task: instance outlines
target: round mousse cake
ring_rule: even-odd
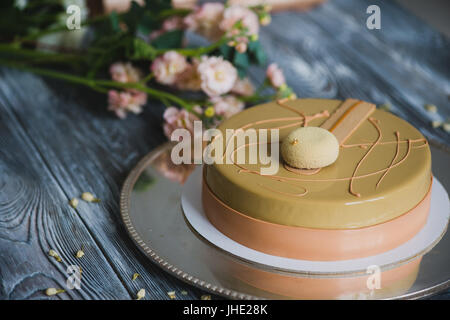
[[[411,239],[424,225],[428,216],[432,181],[430,149],[426,140],[420,132],[407,122],[389,113],[376,109],[373,104],[358,100],[299,99],[272,102],[247,109],[223,122],[218,128],[223,134],[223,144],[224,154],[232,148],[230,163],[223,161],[204,166],[202,198],[205,212],[208,218],[217,229],[232,239],[250,248],[274,255],[305,260],[338,260],[358,258],[376,254],[392,249]],[[339,144],[339,155],[333,164],[315,169],[302,169],[289,166],[283,159],[274,145],[281,144],[292,131],[302,127],[321,127],[336,136]],[[262,141],[258,135],[257,149],[268,149],[272,160],[271,164],[251,156],[252,143],[245,141],[240,144],[234,136],[226,138],[228,129],[245,131],[251,129],[268,129],[268,137],[275,128],[279,130],[279,141]],[[276,160],[279,168],[272,174],[264,174],[262,169],[273,165]],[[245,161],[237,161],[237,150],[245,149]],[[237,143],[230,143],[235,138]],[[288,143],[296,144],[296,140]]]

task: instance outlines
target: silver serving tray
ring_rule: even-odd
[[[170,274],[190,284],[217,295],[235,299],[289,299],[302,297],[325,299],[331,297],[326,289],[315,288],[314,276],[287,272],[268,268],[231,255],[206,241],[191,228],[184,217],[181,207],[182,182],[186,180],[194,167],[189,165],[175,166],[170,162],[170,151],[173,145],[167,142],[145,156],[129,174],[122,189],[120,204],[122,220],[130,236],[147,257]],[[393,287],[379,295],[369,296],[361,294],[343,295],[344,298],[369,298],[414,299],[428,296],[444,290],[450,286],[450,236],[448,231],[436,246],[422,257],[420,264],[416,263],[412,275],[396,281]],[[449,192],[450,188],[450,177],[448,165],[450,161],[450,152],[445,148],[432,145],[433,173]],[[298,293],[292,294],[292,289],[285,290],[287,283],[298,281],[299,278],[308,279],[306,286],[298,287]],[[333,278],[348,278],[353,276],[334,274]]]

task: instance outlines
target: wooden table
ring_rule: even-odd
[[[2,68],[0,72],[0,299],[48,299],[43,290],[49,287],[65,287],[68,265],[77,265],[82,267],[82,290],[71,290],[50,299],[133,299],[140,288],[146,288],[148,299],[168,299],[167,291],[177,291],[177,298],[198,298],[204,293],[166,274],[147,260],[129,239],[119,219],[119,192],[124,179],[139,159],[165,140],[161,127],[163,106],[151,101],[142,115],[119,120],[106,110],[106,98],[89,90],[10,69]],[[391,102],[393,112],[414,124],[431,140],[449,147],[450,135],[441,129],[432,129],[430,120],[445,120],[449,117],[450,71],[449,65],[450,41],[391,1],[332,0],[307,13],[284,12],[274,15],[271,25],[263,29],[260,37],[271,61],[275,61],[284,69],[288,82],[300,97],[344,98],[353,97],[377,103]],[[381,7],[381,30],[367,30],[366,25],[366,9],[372,3]],[[76,210],[68,206],[68,200],[90,190],[103,201],[97,204],[80,203]],[[428,102],[440,107],[438,114],[430,114],[422,108]],[[264,69],[254,68],[251,73],[256,82],[264,79]],[[62,258],[62,263],[47,255],[50,249],[56,250]],[[81,260],[73,256],[83,245],[85,254]],[[137,281],[130,280],[134,272],[141,274]],[[450,298],[450,292],[439,296]],[[179,294],[183,290],[187,291],[186,295]]]

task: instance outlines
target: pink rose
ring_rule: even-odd
[[[176,80],[178,75],[182,73],[187,67],[187,62],[185,57],[175,51],[168,51],[161,56],[155,59],[152,64],[151,69],[154,74],[157,81],[163,84],[170,85],[174,84]]]
[[[154,40],[163,34],[164,34],[164,30],[160,29],[159,30],[155,30],[150,33],[149,36],[149,40],[152,41]]]
[[[242,25],[248,29],[248,35],[254,35],[258,34],[259,30],[259,20],[257,15],[251,10],[245,7],[237,5],[232,5],[224,10],[223,15],[223,19],[220,24],[220,28],[224,31],[230,31],[233,27],[238,21],[242,21]]]
[[[202,35],[211,40],[217,40],[221,37],[223,33],[219,26],[219,24],[222,19],[224,9],[224,5],[221,3],[206,3],[199,7],[192,13],[185,17],[184,22],[188,29],[196,32]]]
[[[280,70],[276,63],[273,63],[268,66],[266,73],[267,78],[269,79],[273,87],[278,88],[285,84],[286,83],[285,78],[281,69]]]
[[[200,75],[201,81],[201,88],[207,95],[211,97],[218,96],[222,94],[226,93],[231,90],[237,78],[237,71],[233,65],[229,62],[225,60],[221,57],[211,57],[203,56],[199,65],[197,69]]]
[[[167,32],[168,31],[179,30],[184,29],[185,26],[183,18],[179,16],[172,16],[163,21],[162,28],[163,30]]]
[[[235,47],[236,50],[240,53],[245,53],[247,50],[247,42],[239,42]]]
[[[181,128],[187,129],[193,134],[194,125],[194,121],[199,120],[199,118],[193,114],[184,109],[178,109],[175,107],[168,107],[165,111],[163,115],[165,122],[163,128],[166,136],[169,140],[174,130]]]
[[[141,78],[141,74],[139,70],[131,65],[131,63],[126,63],[118,62],[116,63],[115,63],[110,66],[110,70],[111,78],[115,81],[125,83],[134,82],[138,82]]]
[[[184,90],[197,91],[201,90],[201,79],[197,69],[199,64],[200,63],[198,59],[193,59],[192,63],[187,65],[186,69],[177,77],[176,83],[176,87],[179,89]]]
[[[214,109],[216,114],[219,115],[223,116],[224,118],[228,118],[237,113],[241,111],[244,107],[244,103],[233,95],[225,95],[227,96],[222,96],[211,98],[210,100],[213,104]]]
[[[161,173],[165,177],[172,181],[176,182],[180,184],[184,184],[184,183],[195,168],[197,166],[194,164],[174,164],[171,157],[171,149],[167,149],[167,150],[159,154],[156,159],[154,159],[152,163],[153,167]]]
[[[184,20],[182,17],[176,16],[172,16],[163,21],[161,29],[152,31],[149,36],[150,41],[151,41],[157,38],[161,35],[168,31],[181,30],[185,28]]]
[[[109,102],[108,110],[115,112],[118,117],[122,119],[126,117],[127,112],[132,112],[136,114],[142,112],[142,107],[147,101],[147,95],[146,93],[134,90],[127,91],[123,91],[109,90],[108,95],[108,104]]]
[[[231,88],[231,92],[241,96],[249,96],[253,95],[254,92],[254,88],[248,77],[247,77],[243,79],[238,78],[235,83],[232,89]]]

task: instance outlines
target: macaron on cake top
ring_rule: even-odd
[[[293,130],[283,141],[281,145],[281,155],[286,164],[292,167],[300,169],[315,169],[325,167],[335,162],[339,154],[339,144],[336,137],[332,133],[325,129],[318,127],[302,127]]]

